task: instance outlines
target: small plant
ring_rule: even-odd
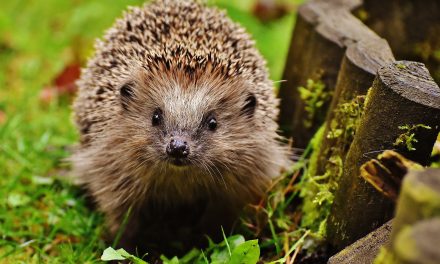
[[[309,78],[305,87],[303,86],[298,87],[299,92],[301,98],[305,104],[305,109],[307,113],[307,117],[304,121],[304,125],[307,127],[311,127],[313,124],[313,122],[316,117],[318,113],[320,108],[327,102],[332,94],[326,91],[324,83],[320,80],[315,81]]]
[[[419,141],[415,138],[415,132],[419,129],[431,129],[431,127],[423,124],[417,124],[415,125],[405,125],[397,127],[401,130],[405,130],[405,132],[399,135],[395,141],[393,145],[397,147],[399,146],[403,146],[410,151],[413,151],[417,149],[413,145]]]
[[[122,248],[117,250],[116,250],[111,247],[107,247],[109,248],[105,249],[101,257],[101,260],[106,261],[128,260],[135,264],[147,264],[147,262],[135,256],[130,254]]]
[[[167,264],[207,264],[211,263],[220,264],[254,264],[258,262],[260,254],[260,248],[257,240],[253,240],[245,241],[244,237],[240,235],[234,235],[227,238],[224,235],[224,240],[220,243],[216,244],[210,241],[209,246],[205,251],[194,249],[188,252],[187,254],[180,258],[176,256],[170,259],[162,255],[161,258],[162,263]],[[128,260],[135,264],[147,264],[149,263],[127,252],[123,249],[116,250],[111,247],[105,249],[100,260],[107,261]]]
[[[349,102],[339,104],[335,112],[335,116],[332,120],[330,126],[331,129],[327,135],[328,138],[333,139],[337,138],[342,136],[342,144],[350,144],[353,139],[360,120],[363,113],[365,102],[365,96],[357,96]]]
[[[239,233],[248,234],[259,238],[260,243],[260,247],[263,253],[262,261],[269,263],[298,263],[294,260],[299,260],[307,254],[319,247],[322,237],[313,231],[303,226],[301,222],[302,214],[298,202],[302,203],[300,194],[303,190],[303,184],[309,163],[308,159],[313,149],[311,142],[294,165],[274,182],[268,192],[268,196],[258,204],[248,206],[245,211],[246,213],[241,217],[242,222]]]

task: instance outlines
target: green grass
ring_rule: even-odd
[[[83,194],[64,177],[68,172],[69,166],[63,161],[69,154],[69,150],[76,142],[78,135],[71,121],[70,100],[56,98],[48,103],[40,100],[40,94],[43,88],[49,86],[55,77],[65,66],[74,61],[84,62],[92,53],[93,40],[101,35],[121,13],[127,5],[135,5],[144,2],[139,0],[99,0],[77,0],[63,1],[53,0],[29,1],[3,1],[0,8],[0,263],[89,263],[100,262],[99,258],[107,245],[102,238],[105,233],[102,216],[90,210],[86,205]],[[258,47],[267,59],[272,79],[280,80],[293,24],[293,14],[265,25],[261,23],[248,12],[253,1],[220,1],[211,1],[227,9],[234,20],[241,22],[256,39]]]

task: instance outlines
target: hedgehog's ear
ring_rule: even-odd
[[[126,110],[128,109],[129,105],[132,100],[134,96],[133,85],[132,83],[125,83],[125,84],[121,86],[119,90],[121,103],[122,107]]]
[[[242,109],[242,113],[247,116],[251,118],[254,114],[256,108],[257,102],[257,100],[254,94],[250,93],[249,93],[245,100],[245,104],[243,108]]]

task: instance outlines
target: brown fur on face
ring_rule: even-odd
[[[186,224],[190,226],[191,233],[210,233],[220,231],[219,225],[229,226],[244,205],[261,197],[272,178],[278,175],[287,162],[287,150],[278,143],[276,116],[278,112],[277,105],[263,60],[242,28],[231,22],[222,12],[191,1],[163,1],[147,4],[140,8],[133,8],[108,31],[103,41],[96,43],[97,53],[89,62],[79,82],[80,90],[74,106],[76,122],[81,134],[81,145],[71,159],[78,182],[86,186],[106,216],[112,233],[116,233],[128,208],[132,208],[129,232],[126,232],[124,240],[136,243],[156,242],[164,239],[166,230],[180,229]],[[189,153],[186,166],[174,166],[165,150],[173,137],[183,138],[189,145]],[[209,129],[207,122],[212,116],[218,123],[214,130]],[[155,125],[151,118],[159,111],[161,115],[161,123]],[[177,212],[181,220],[176,224],[171,220]]]

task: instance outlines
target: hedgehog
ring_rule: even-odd
[[[176,241],[185,246],[197,245],[206,235],[218,238],[222,228],[230,230],[245,205],[260,200],[273,179],[289,166],[288,150],[277,133],[278,101],[274,93],[273,83],[269,78],[265,61],[257,50],[254,42],[243,28],[229,19],[225,12],[197,1],[177,0],[157,0],[138,7],[130,7],[95,45],[95,53],[82,71],[78,84],[79,91],[73,105],[75,122],[80,134],[80,143],[71,158],[73,173],[77,182],[85,187],[105,217],[111,238],[121,233],[120,245],[129,250],[144,248],[166,248]]]

